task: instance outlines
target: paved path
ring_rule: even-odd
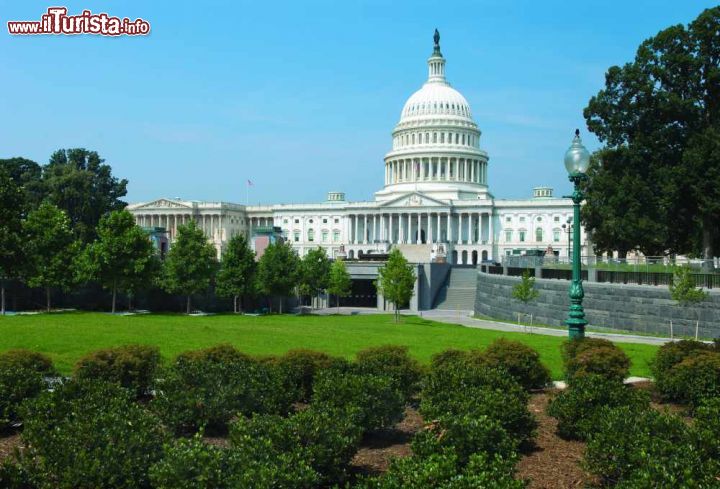
[[[422,317],[435,321],[451,324],[456,324],[473,328],[533,334],[538,334],[561,337],[567,337],[567,330],[542,327],[532,327],[492,320],[477,319],[472,317],[472,311],[429,310],[416,313],[403,312],[402,314]],[[586,332],[586,336],[606,339],[616,342],[649,344],[654,345],[661,345],[672,341],[668,338],[617,333]],[[360,308],[340,307],[340,314],[348,315],[363,314],[387,314],[387,311],[379,311],[373,308]],[[325,315],[338,313],[338,308],[328,308],[313,311],[313,313]]]

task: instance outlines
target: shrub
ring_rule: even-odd
[[[364,481],[359,485],[359,489],[424,489],[428,488],[449,489],[522,489],[527,485],[514,477],[516,458],[504,459],[498,456],[492,457],[482,453],[474,454],[467,465],[463,468],[458,462],[456,456],[450,453],[432,454],[427,457],[411,457],[394,460],[387,474]]]
[[[540,361],[538,352],[522,343],[504,339],[498,339],[480,354],[480,361],[488,366],[496,368],[501,367],[516,379],[525,389],[538,389],[544,387],[551,382],[550,372]]]
[[[408,348],[404,346],[390,345],[372,347],[358,352],[355,364],[358,371],[367,374],[388,376],[395,382],[398,388],[408,399],[418,392],[422,371],[420,364],[408,354]]]
[[[612,379],[623,380],[629,374],[630,361],[626,354],[612,342],[606,340],[593,338],[567,340],[563,345],[562,354],[567,381],[572,382],[575,378],[590,374],[594,374]]]
[[[537,422],[527,408],[529,397],[526,391],[505,371],[475,364],[471,362],[449,363],[441,368],[432,368],[426,379],[421,402],[421,411],[426,420],[436,420],[446,415],[457,416],[469,415],[479,417],[484,415],[496,420],[515,439],[520,443],[525,443],[533,437]]]
[[[275,367],[246,362],[230,363],[202,360],[183,360],[177,362],[165,371],[155,385],[155,397],[149,405],[159,415],[163,422],[177,433],[195,432],[202,426],[212,430],[225,431],[229,420],[238,413],[246,415],[254,413],[289,413],[292,402],[298,397],[280,370]]]
[[[714,397],[716,398],[704,399],[696,410],[692,430],[692,434],[694,443],[707,459],[720,460],[720,397]]]
[[[657,389],[666,400],[678,400],[676,396],[678,395],[676,381],[671,373],[671,369],[689,357],[694,357],[700,354],[716,351],[712,346],[701,342],[688,340],[684,340],[676,342],[669,342],[663,345],[658,349],[657,353],[650,366],[655,380],[655,385]]]
[[[435,370],[439,369],[446,368],[451,364],[462,363],[467,361],[471,358],[469,352],[455,349],[448,349],[433,355],[431,359],[430,368]]]
[[[663,396],[672,400],[697,406],[705,399],[720,396],[720,354],[712,351],[705,351],[687,357],[664,374],[661,384]]]
[[[283,369],[293,383],[298,389],[301,395],[300,400],[305,402],[309,401],[312,395],[314,381],[317,374],[322,370],[330,368],[342,368],[347,365],[347,361],[341,358],[333,357],[325,353],[304,349],[295,349],[289,351],[284,355],[274,360],[274,363]]]
[[[317,474],[298,456],[298,452],[282,453],[268,451],[269,444],[265,438],[254,438],[248,447],[223,449],[204,443],[199,434],[190,439],[181,439],[165,446],[165,457],[151,468],[150,476],[154,489],[229,489],[242,488],[265,489],[309,489],[317,486]]]
[[[22,407],[25,421],[23,439],[29,445],[23,454],[34,482],[42,487],[105,488],[142,488],[148,485],[148,467],[162,457],[162,448],[165,437],[156,418],[131,400],[131,392],[117,385],[98,381],[72,381],[57,386],[53,392],[46,392]]]
[[[601,482],[606,486],[628,488],[656,487],[661,488],[692,487],[717,487],[718,461],[708,458],[692,444],[690,429],[682,419],[676,416],[663,414],[651,409],[638,413],[628,406],[612,409],[604,409],[596,418],[597,430],[591,437],[587,447],[584,464],[591,473],[599,477]]]
[[[405,400],[403,395],[392,380],[386,377],[333,370],[328,370],[321,373],[317,378],[311,404],[321,405],[333,408],[345,409],[354,407],[358,408],[355,417],[354,422],[366,431],[388,427],[401,419],[404,411]]]
[[[517,446],[516,440],[510,437],[497,420],[484,415],[477,416],[465,415],[445,416],[433,422],[415,436],[412,442],[413,453],[417,456],[425,457],[435,454],[440,454],[450,449],[457,457],[458,462],[464,465],[468,462],[473,453],[482,452],[492,455],[497,454],[504,458],[510,458],[516,454]]]
[[[35,489],[38,487],[32,484],[32,477],[27,468],[18,462],[7,458],[7,459],[0,461],[0,487],[7,489]]]
[[[258,440],[262,440],[264,452],[276,455],[295,453],[295,457],[314,470],[321,481],[328,483],[339,482],[345,478],[347,466],[357,450],[362,434],[362,429],[353,423],[354,413],[341,410],[312,407],[288,418],[270,415],[261,415],[236,420],[231,426],[230,437],[233,447],[242,452],[249,452],[257,449]]]
[[[360,443],[363,431],[362,427],[352,421],[358,417],[358,408],[352,407],[342,410],[317,406],[313,406],[292,416],[292,424],[306,453],[306,458],[313,469],[320,474],[322,480],[329,483],[342,481],[346,478],[348,465],[356,452]]]
[[[37,371],[26,368],[16,367],[0,367],[0,431],[10,428],[12,424],[21,421],[21,416],[19,410],[21,403],[25,400],[35,397],[41,393],[46,386],[42,374]]]
[[[227,481],[229,477],[228,471],[227,456],[225,450],[203,442],[201,434],[197,434],[193,437],[188,439],[178,439],[165,445],[163,458],[151,467],[149,473],[152,486],[156,489],[223,489],[228,488]]]
[[[603,408],[625,406],[638,413],[649,408],[649,396],[646,392],[637,390],[627,386],[617,380],[605,378],[597,375],[587,375],[578,378],[566,389],[552,399],[548,406],[548,414],[558,420],[557,430],[559,435],[565,438],[585,440],[594,432],[597,422],[597,417]]]
[[[117,383],[133,391],[139,397],[148,394],[155,377],[160,360],[160,355],[158,347],[145,345],[125,345],[93,352],[80,359],[75,365],[74,374],[77,379],[94,379]]]
[[[13,368],[21,368],[35,371],[47,375],[57,375],[51,358],[44,354],[24,349],[15,349],[0,353],[0,369]]]
[[[202,349],[187,351],[180,354],[176,357],[176,363],[189,362],[196,362],[200,361],[204,362],[223,363],[227,364],[252,362],[254,361],[252,357],[236,349],[233,345],[225,343]]]

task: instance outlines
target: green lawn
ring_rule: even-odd
[[[76,360],[87,352],[116,345],[135,343],[157,345],[166,359],[186,350],[201,348],[220,343],[230,343],[246,353],[257,355],[281,354],[292,348],[304,347],[350,358],[358,351],[369,346],[388,344],[407,345],[414,356],[424,363],[435,353],[450,348],[466,349],[483,348],[497,338],[506,338],[524,342],[539,351],[543,362],[550,368],[555,379],[561,378],[560,337],[482,330],[435,322],[416,317],[403,317],[397,325],[390,315],[326,316],[304,316],[276,315],[259,317],[228,315],[194,317],[160,314],[130,316],[117,316],[101,313],[55,313],[27,316],[0,316],[0,351],[16,348],[25,348],[49,354],[62,372],[69,373]],[[649,377],[648,363],[658,348],[650,345],[622,343],[621,348],[632,358],[631,374]]]

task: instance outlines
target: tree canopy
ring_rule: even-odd
[[[641,44],[633,61],[622,66],[612,66],[606,74],[605,88],[592,98],[584,111],[588,127],[605,145],[595,156],[587,186],[587,201],[583,211],[583,221],[600,251],[640,249],[644,254],[685,253],[712,257],[720,241],[720,99],[720,6],[706,10],[688,26],[678,25],[667,28]]]
[[[257,273],[258,284],[262,292],[270,296],[274,296],[279,297],[280,303],[279,311],[282,313],[283,298],[289,295],[298,284],[300,269],[300,260],[297,254],[292,248],[289,242],[284,243],[271,243],[265,250],[258,264],[258,275]]]
[[[83,255],[82,268],[87,272],[87,278],[97,280],[105,288],[112,291],[112,312],[116,312],[116,299],[118,291],[133,292],[144,283],[150,282],[156,269],[157,258],[153,245],[148,236],[141,228],[136,225],[133,217],[127,210],[112,212],[100,220],[97,231],[98,239],[87,247]]]
[[[46,199],[67,212],[76,235],[85,243],[90,243],[96,236],[96,228],[102,216],[109,212],[122,209],[128,204],[120,199],[127,194],[127,179],[120,180],[112,175],[111,169],[97,153],[83,148],[57,150],[51,156],[49,162],[43,169],[43,184]]]
[[[239,234],[231,238],[223,253],[219,271],[217,276],[216,293],[221,297],[233,297],[233,312],[237,313],[241,311],[239,302],[243,296],[253,295],[256,287],[255,280],[257,265],[255,259],[255,254],[249,246],[244,234]]]
[[[51,307],[50,296],[52,286],[67,290],[76,280],[75,267],[80,248],[80,244],[73,235],[69,219],[65,212],[50,203],[42,203],[38,209],[31,212],[23,223],[23,231],[26,239],[25,250],[28,259],[26,275],[28,285],[32,287],[44,287],[46,292],[46,308],[49,312]]]
[[[25,257],[23,251],[22,222],[24,210],[24,197],[22,189],[4,168],[0,166],[0,313],[5,315],[5,280],[19,277],[23,268]]]
[[[378,292],[382,294],[386,300],[393,304],[395,311],[395,321],[398,322],[398,317],[399,309],[408,305],[413,294],[416,277],[413,268],[399,250],[395,248],[390,252],[386,264],[378,270],[379,277],[376,284]]]
[[[178,294],[186,296],[186,313],[191,313],[191,295],[207,290],[215,273],[217,267],[216,250],[193,219],[187,224],[177,226],[177,237],[167,254],[163,264],[161,284],[166,291],[172,294]]]
[[[300,290],[301,294],[310,296],[311,300],[327,288],[331,265],[324,248],[318,247],[307,252],[301,261],[300,272]]]
[[[332,262],[330,269],[327,290],[328,294],[335,295],[337,299],[337,306],[339,311],[341,297],[346,297],[350,295],[352,286],[352,281],[345,264],[346,263],[342,260],[337,259]]]

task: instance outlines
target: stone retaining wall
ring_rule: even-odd
[[[699,336],[707,338],[720,337],[720,291],[711,290],[709,298],[697,306],[682,307],[672,300],[667,287],[583,282],[585,296],[583,304],[589,325],[599,327],[650,334],[670,335],[670,321],[673,321],[673,335],[678,336],[695,336],[696,321],[699,321]],[[536,288],[541,295],[527,306],[512,298],[512,287],[520,281],[520,277],[493,275],[478,271],[478,277],[475,314],[510,321],[518,321],[518,312],[532,316],[534,323],[556,326],[564,326],[569,304],[568,292],[569,280],[536,279]],[[528,322],[529,318],[525,316],[522,322]]]

